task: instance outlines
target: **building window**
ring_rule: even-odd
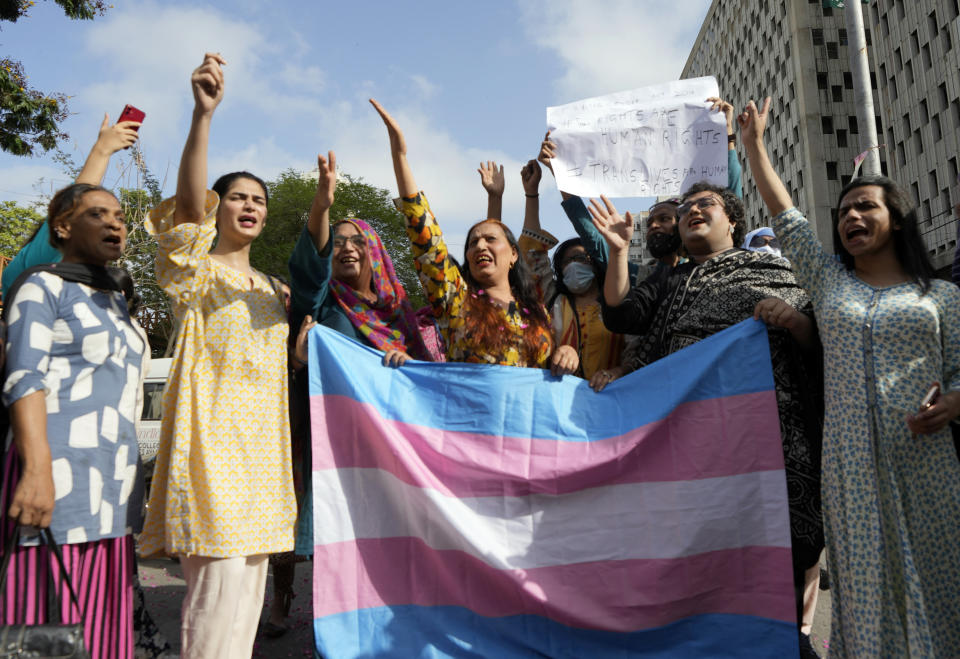
[[[940,110],[946,110],[949,104],[946,86],[946,83],[941,83],[938,87],[939,96],[940,102]]]
[[[847,33],[846,29],[841,28],[838,32],[838,36],[839,44],[844,46],[848,45],[848,40]]]
[[[942,140],[942,128],[940,119],[939,115],[934,115],[932,119],[932,129],[935,142]]]
[[[842,148],[846,148],[848,146],[847,139],[847,131],[839,128],[836,132],[837,143],[838,147]]]
[[[868,27],[865,30],[865,44],[868,46],[872,46],[872,38],[871,31]]]
[[[849,72],[843,72],[843,84],[846,89],[852,89],[853,87],[852,74]],[[885,65],[881,63],[881,73],[882,77],[886,78]]]
[[[908,87],[914,84],[914,78],[912,61],[907,61],[905,68],[905,73],[906,83]]]
[[[833,125],[833,121],[832,117],[825,116],[821,117],[822,129],[822,134],[832,134],[834,131]]]
[[[822,6],[822,13],[824,17],[832,17],[833,15],[833,8],[824,6],[823,8]]]
[[[924,200],[922,203],[923,214],[921,218],[921,222],[928,222],[932,223],[932,215],[929,200]]]
[[[894,51],[894,58],[898,72],[902,70],[903,66],[903,61],[901,53],[900,47],[897,47]]]
[[[918,33],[916,29],[910,34],[911,51],[915,56],[919,51],[919,42]]]
[[[892,76],[889,80],[889,87],[892,99],[896,100],[898,97],[898,89],[895,77],[894,79]]]
[[[897,144],[896,148],[897,158],[898,163],[901,167],[905,165],[905,150],[902,142]]]
[[[905,3],[901,0],[894,3],[897,10],[898,19],[905,19],[905,6],[904,8]]]
[[[913,182],[911,185],[912,200],[915,204],[920,202],[920,197],[919,186],[917,182]]]
[[[948,159],[948,163],[950,167],[951,176],[951,180],[956,181],[960,175],[960,171],[958,171],[958,164],[957,159],[955,156]]]
[[[835,182],[838,178],[837,171],[837,162],[833,161],[828,161],[826,164],[827,179]]]
[[[928,15],[928,39],[932,40],[937,35],[938,31],[938,26],[936,14],[935,10]]]
[[[858,134],[858,124],[856,116],[848,116],[848,122],[849,132],[852,134]]]
[[[937,174],[936,170],[931,170],[928,175],[928,197],[936,197],[938,188],[939,187]]]
[[[921,59],[925,69],[929,69],[932,65],[932,61],[929,44],[924,44],[921,50]]]
[[[919,128],[914,130],[913,135],[914,152],[915,156],[921,156],[923,153],[923,145],[922,134]]]
[[[827,54],[828,59],[839,59],[838,46],[836,42],[827,42],[826,46]]]
[[[929,118],[928,105],[926,99],[920,101],[919,105],[921,120],[920,125],[924,125],[929,122]]]
[[[944,42],[944,51],[949,52],[952,48],[952,39],[950,35],[950,30],[943,30],[941,34]],[[960,0],[957,1],[960,2]]]
[[[828,88],[828,77],[826,73],[817,73],[817,81],[818,89],[825,90]]]
[[[841,86],[836,85],[831,87],[832,97],[833,102],[838,102],[838,103],[843,101],[843,96],[842,94],[843,90]]]
[[[960,100],[954,99],[951,104],[954,124],[955,127],[960,127]]]
[[[811,30],[813,45],[818,46],[823,46],[824,42],[823,30],[815,28]]]
[[[887,15],[885,12],[881,18],[881,22],[882,34],[885,37],[889,36],[889,25]]]

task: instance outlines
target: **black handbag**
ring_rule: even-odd
[[[0,659],[52,658],[91,659],[84,645],[84,623],[61,624],[61,597],[57,595],[53,579],[48,577],[46,597],[49,622],[42,624],[28,624],[0,626]],[[48,546],[59,566],[61,576],[66,586],[73,604],[80,611],[78,600],[66,572],[61,552],[49,529],[41,529],[41,543]],[[4,592],[8,569],[12,554],[19,541],[21,527],[17,526],[6,542],[0,576],[0,595]]]

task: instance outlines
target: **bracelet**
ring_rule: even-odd
[[[734,143],[736,140],[736,135],[734,134],[729,134],[727,138],[728,143]]]
[[[525,196],[528,198],[535,198],[539,197],[539,193],[531,194],[526,194],[525,192]]]

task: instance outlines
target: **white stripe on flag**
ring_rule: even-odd
[[[677,558],[716,550],[755,546],[790,547],[784,472],[779,470],[689,481],[634,483],[601,487],[555,496],[453,498],[401,482],[390,473],[376,469],[321,470],[313,473],[315,544],[321,545],[363,538],[418,537],[435,549],[461,550],[499,569],[528,568],[606,560]]]

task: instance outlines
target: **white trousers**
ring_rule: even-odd
[[[182,609],[181,640],[181,658],[186,659],[243,659],[251,656],[263,604],[269,556],[264,554],[246,557],[216,558],[197,556],[180,556],[181,564],[187,585],[187,590]]]

